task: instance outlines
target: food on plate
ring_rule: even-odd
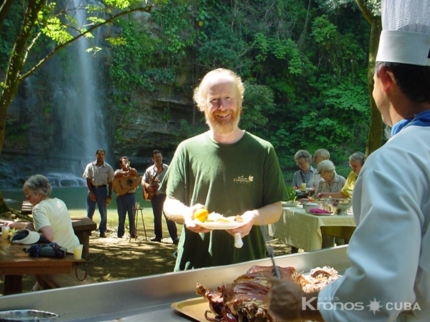
[[[234,216],[224,217],[223,215],[216,213],[213,212],[209,214],[207,210],[203,209],[197,211],[194,216],[195,219],[201,222],[216,222],[220,223],[227,222],[225,223],[238,222],[242,222],[243,220],[244,219],[240,216]]]
[[[194,215],[194,219],[198,220],[202,222],[206,221],[207,217],[208,217],[209,213],[207,209],[200,209],[196,211]]]
[[[207,219],[208,222],[234,222],[232,221],[238,222],[242,222],[243,220],[244,219],[240,216],[234,216],[224,217],[223,215],[216,213],[210,213]]]
[[[196,293],[204,298],[208,301],[210,310],[205,312],[205,317],[208,321],[215,322],[259,321],[269,321],[273,322],[278,321],[270,315],[268,308],[269,297],[268,296],[270,286],[268,279],[273,277],[273,266],[260,266],[254,265],[247,272],[234,280],[233,283],[220,286],[215,291],[198,283],[196,285]],[[299,273],[292,267],[278,267],[281,273],[283,279],[291,279],[299,285],[307,293],[318,291],[331,282],[340,277],[337,271],[330,267],[318,267],[311,270],[309,277]]]

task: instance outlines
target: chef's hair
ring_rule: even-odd
[[[379,76],[378,72],[382,66],[393,74],[397,85],[403,94],[413,102],[420,103],[430,103],[430,66],[423,66],[407,64],[384,62],[376,62],[375,69],[377,78]]]
[[[49,197],[52,191],[52,187],[48,180],[45,176],[38,174],[32,176],[26,180],[23,186],[23,190],[29,189],[33,191],[33,192],[37,192],[41,194],[45,197]]]

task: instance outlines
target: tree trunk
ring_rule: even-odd
[[[12,50],[9,62],[7,68],[3,88],[0,97],[0,155],[3,147],[5,136],[5,131],[7,112],[10,105],[22,80],[22,71],[25,65],[28,52],[29,49],[27,43],[28,40],[31,36],[39,13],[45,4],[47,0],[30,0],[25,11],[24,19],[22,27]]]
[[[383,124],[381,115],[376,105],[372,95],[374,82],[373,80],[377,51],[378,51],[379,41],[380,34],[382,29],[380,17],[374,17],[372,21],[371,30],[369,52],[369,60],[368,79],[370,100],[371,114],[371,118],[366,149],[366,155],[370,155],[374,151],[381,147],[382,143],[383,131]]]

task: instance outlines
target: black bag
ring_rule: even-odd
[[[67,250],[66,248],[59,246],[57,243],[53,242],[55,243],[43,244],[42,245],[36,244],[32,244],[29,248],[25,249],[25,253],[29,253],[29,256],[34,257],[44,257],[59,258],[63,258],[66,256]]]

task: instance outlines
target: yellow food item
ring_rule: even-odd
[[[196,219],[202,222],[206,221],[207,217],[208,217],[209,213],[207,209],[200,209],[196,211],[194,215],[194,219]]]

